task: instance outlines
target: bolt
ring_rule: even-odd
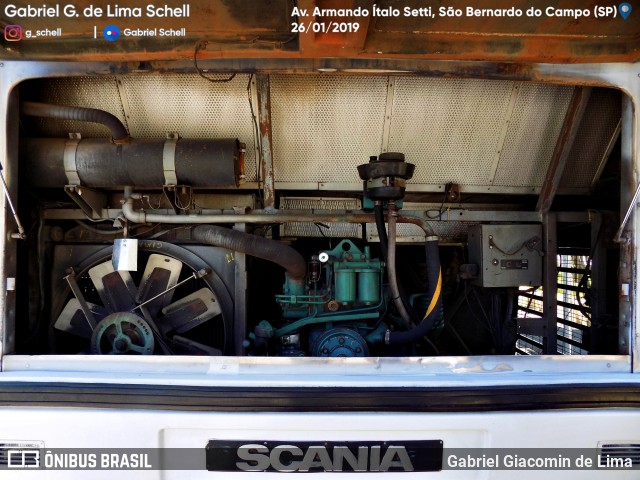
[[[115,342],[114,346],[117,351],[123,351],[126,349],[127,345],[125,340],[124,339],[120,339]]]
[[[329,350],[325,347],[324,349],[323,347],[322,353],[324,354],[328,354],[329,352]]]
[[[356,353],[361,353],[362,349],[359,347],[356,348]]]
[[[339,342],[341,345],[345,343],[345,341],[344,337],[339,337]]]

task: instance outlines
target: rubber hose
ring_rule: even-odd
[[[201,225],[193,228],[193,238],[202,243],[240,252],[276,263],[284,268],[292,280],[300,282],[305,280],[307,265],[302,255],[292,248],[277,241],[223,227],[210,225]]]
[[[382,204],[374,204],[374,211],[375,221],[378,233],[383,258],[386,264],[387,262],[388,244],[388,240],[384,217],[384,210]],[[400,298],[404,306],[410,317],[411,321],[408,325],[416,325],[420,323],[420,319],[411,306],[405,292],[401,281],[396,278],[396,282]]]
[[[442,279],[438,245],[438,238],[430,238],[425,242],[427,273],[427,284],[429,295],[431,299],[425,318],[414,328],[410,330],[401,332],[388,332],[385,341],[389,345],[410,343],[418,341],[426,335],[431,330],[441,314],[442,308]]]
[[[23,102],[21,105],[21,113],[25,115],[40,117],[82,121],[101,124],[109,128],[113,141],[123,141],[130,138],[126,128],[118,118],[110,113],[102,110],[90,108],[63,106],[33,102]]]
[[[375,204],[374,209],[375,221],[380,242],[380,246],[384,260],[387,261],[388,240],[384,218],[383,204]]]
[[[398,284],[396,266],[396,216],[392,214],[396,212],[390,212],[388,220],[388,240],[387,269],[388,279],[394,303],[400,315],[407,324],[411,325],[412,323],[411,317],[402,299],[398,288]]]

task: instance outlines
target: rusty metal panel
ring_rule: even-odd
[[[127,2],[126,7],[135,6],[141,10],[136,16],[126,17],[117,13],[97,16],[84,14],[85,9],[96,2],[79,0],[74,3],[79,16],[60,14],[56,17],[18,18],[3,8],[0,12],[0,25],[20,24],[28,31],[61,28],[61,36],[40,38],[36,41],[11,42],[0,38],[3,58],[114,61],[156,61],[181,60],[193,56],[195,42],[204,40],[208,45],[201,58],[357,58],[405,58],[410,55],[421,59],[559,63],[592,62],[633,62],[639,60],[640,38],[637,21],[622,22],[613,17],[594,19],[597,0],[582,2],[557,0],[553,6],[543,0],[534,0],[516,5],[510,0],[492,0],[491,9],[521,8],[520,16],[467,15],[466,7],[481,9],[487,6],[485,0],[469,0],[465,5],[453,4],[462,11],[456,16],[441,15],[438,8],[448,8],[439,1],[429,5],[421,0],[343,0],[339,2],[332,0],[224,0],[164,0],[163,4],[177,9],[176,16],[147,16],[143,5]],[[115,42],[101,41],[101,31],[115,20],[120,28],[152,30],[143,36],[124,36]],[[314,7],[363,7],[368,9],[368,15],[312,16]],[[525,13],[530,7],[586,10],[587,16],[529,15]],[[313,31],[312,20],[323,26],[318,30],[330,30],[330,21],[359,25],[357,31]],[[372,7],[376,2],[379,9],[398,8],[398,16],[373,16]],[[405,16],[402,12],[405,7],[431,9],[429,16]],[[158,33],[160,28],[185,29],[179,36],[164,36]],[[294,5],[309,10],[309,15],[297,18],[291,14]],[[291,24],[298,21],[305,23],[304,33],[293,32]],[[20,7],[35,3],[28,0],[14,0],[10,3]],[[115,10],[116,4],[101,7]]]

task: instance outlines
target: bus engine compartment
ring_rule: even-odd
[[[619,320],[620,244],[615,242],[625,202],[620,195],[622,93],[613,89],[500,80],[422,77],[417,75],[264,74],[210,75],[214,82],[193,73],[136,72],[132,74],[63,76],[25,80],[12,91],[13,115],[9,117],[18,160],[17,214],[11,242],[18,243],[15,258],[15,308],[9,308],[13,343],[8,353],[35,354],[266,356],[295,357],[405,357],[461,355],[628,354],[628,328]]]

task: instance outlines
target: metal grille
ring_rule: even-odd
[[[289,237],[316,237],[320,236],[333,237],[346,237],[357,238],[361,237],[361,229],[360,224],[346,223],[329,223],[325,224],[303,223],[285,223],[282,227],[282,235]],[[361,203],[359,199],[345,198],[321,198],[299,197],[282,197],[280,200],[280,208],[284,210],[309,209],[336,210],[361,209]]]
[[[498,165],[494,185],[504,186],[541,187],[545,179],[546,172],[551,160],[555,145],[564,121],[574,87],[521,83]]]
[[[576,187],[591,186],[598,171],[600,165],[604,166],[610,152],[608,148],[610,144],[606,139],[611,139],[611,143],[615,142],[614,135],[621,117],[621,95],[618,90],[598,88],[593,90],[583,116],[582,122],[575,138],[561,182],[560,187]]]
[[[590,315],[591,309],[585,305],[581,297],[581,292],[590,288],[591,283],[587,270],[588,257],[579,255],[558,255],[558,278],[557,301],[557,353],[565,355],[584,355],[589,353],[586,347],[586,333],[591,326]],[[533,290],[522,286],[518,300],[517,318],[539,318],[542,323],[543,305],[543,292],[541,287]],[[543,337],[536,335],[520,334],[516,344],[516,349],[522,354],[542,354]]]
[[[370,155],[379,155],[385,112],[387,77],[339,76],[290,76],[276,75],[271,77],[271,94],[274,166],[276,179],[281,182],[318,182],[361,183],[355,167],[368,161]]]
[[[396,79],[388,150],[403,152],[409,162],[416,164],[415,176],[409,183],[441,184],[451,182],[467,185],[488,185],[492,165],[496,156],[500,133],[508,105],[513,82],[480,80],[420,78],[404,77]]]

